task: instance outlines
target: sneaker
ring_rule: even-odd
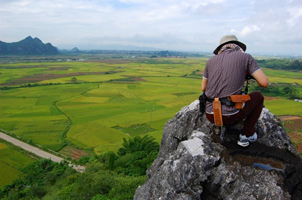
[[[240,138],[237,143],[239,146],[245,147],[249,146],[249,143],[248,139],[242,139]]]
[[[239,138],[239,139],[237,143],[239,145],[243,147],[247,147],[248,146],[250,142],[255,142],[257,139],[257,133],[255,133],[251,136],[247,137],[245,135],[241,135],[240,133]]]
[[[250,142],[255,142],[256,141],[258,137],[257,138],[257,133],[255,133],[251,136],[247,137],[245,135],[241,135],[241,133],[239,136],[240,140],[246,140],[246,139]]]

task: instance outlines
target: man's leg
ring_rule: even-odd
[[[240,111],[240,118],[244,119],[245,118],[242,130],[241,131],[241,135],[246,135],[244,136],[248,137],[252,136],[255,132],[255,128],[254,127],[262,111],[263,107],[263,103],[264,99],[263,95],[259,92],[253,92],[249,94],[251,98],[248,102],[247,100],[245,107]]]
[[[227,116],[223,116],[223,119],[224,125],[234,125],[244,120],[244,122],[243,127],[241,131],[241,135],[246,135],[244,136],[248,137],[252,136],[255,132],[255,128],[254,127],[262,111],[263,107],[263,103],[264,99],[263,95],[259,92],[253,92],[249,94],[251,98],[250,100],[245,103],[245,107],[244,108],[240,110],[240,112],[234,115],[226,117]],[[212,114],[210,114],[206,113],[207,119],[212,123],[214,123],[214,118]]]

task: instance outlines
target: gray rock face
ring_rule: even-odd
[[[163,134],[159,155],[147,172],[148,179],[145,184],[137,188],[134,199],[137,200],[157,200],[214,199],[234,199],[238,200],[255,199],[300,199],[302,195],[302,161],[299,155],[291,144],[290,139],[281,125],[281,120],[267,109],[263,109],[261,116],[256,124],[256,128],[259,139],[246,148],[241,147],[237,145],[238,136],[240,127],[227,127],[223,137],[214,133],[215,127],[207,120],[205,116],[200,117],[199,112],[199,102],[195,101],[190,105],[183,108],[176,114],[174,118],[166,123]]]

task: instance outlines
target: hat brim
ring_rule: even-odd
[[[225,45],[225,44],[232,43],[239,45],[243,50],[245,53],[246,49],[246,45],[238,41],[230,41],[223,43],[218,46],[213,52],[216,56],[217,55],[221,47]]]

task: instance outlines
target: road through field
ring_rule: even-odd
[[[1,138],[21,148],[38,156],[42,158],[44,158],[52,160],[53,162],[57,162],[59,163],[64,160],[64,159],[55,155],[51,154],[36,147],[30,145],[12,137],[0,132],[0,138]],[[73,164],[69,162],[69,165],[73,167],[76,170],[80,172],[83,172],[85,169],[85,167],[76,165],[73,165]]]

